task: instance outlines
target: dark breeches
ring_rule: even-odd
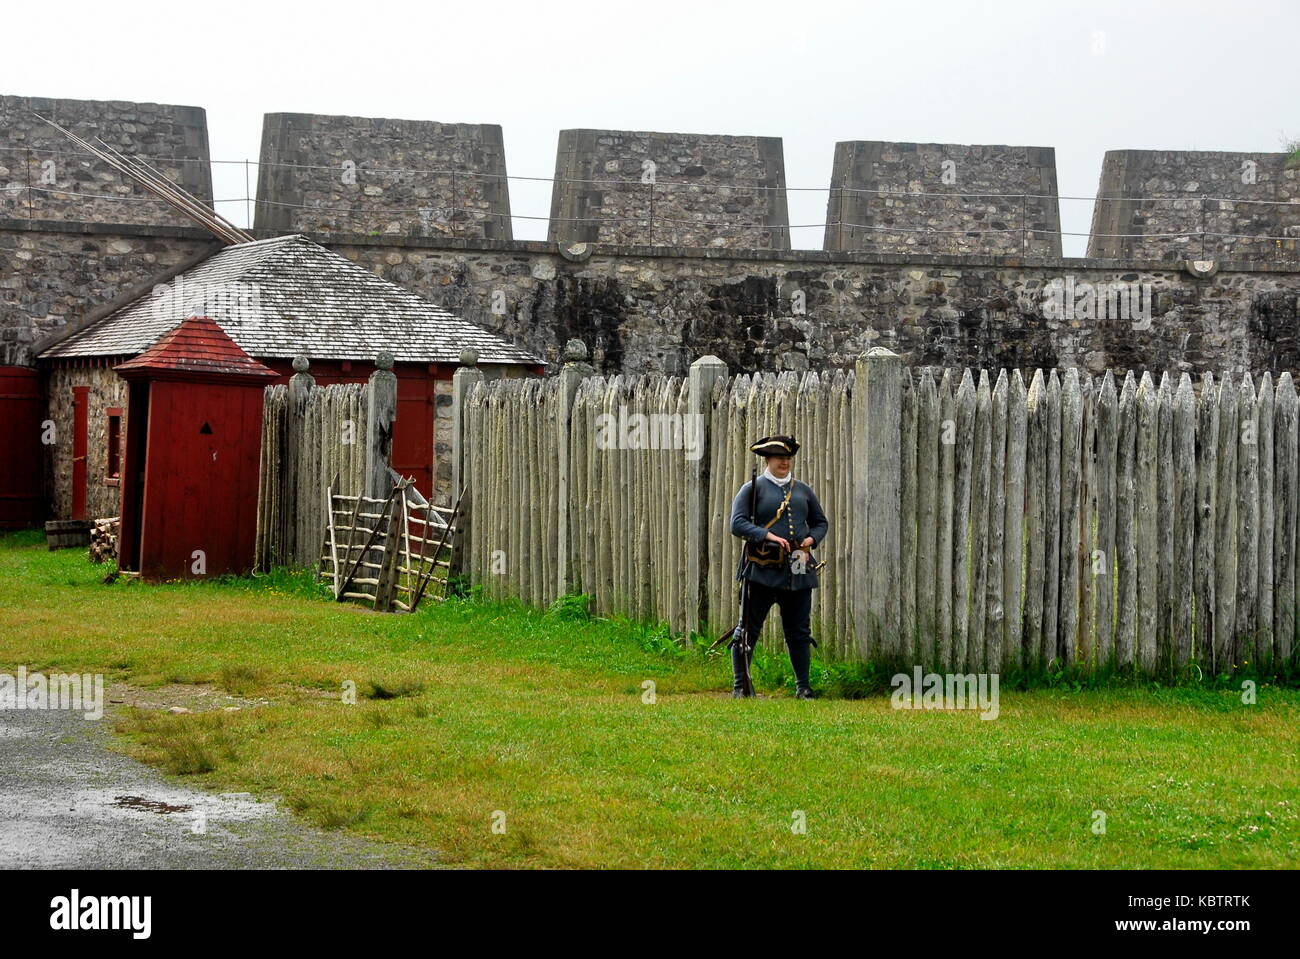
[[[751,581],[747,584],[748,592],[746,623],[746,633],[756,641],[772,605],[776,604],[780,610],[783,631],[797,685],[802,688],[808,687],[811,649],[816,643],[810,632],[812,589],[788,590]],[[739,688],[741,681],[739,650],[733,650],[734,688]]]
[[[749,583],[747,635],[757,637],[761,631],[771,607],[775,603],[780,611],[784,637],[788,647],[816,645],[810,633],[810,618],[813,589],[788,590],[751,581]]]

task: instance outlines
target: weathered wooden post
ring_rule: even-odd
[[[710,551],[708,505],[708,487],[711,480],[708,469],[710,444],[714,425],[711,419],[712,404],[711,400],[714,384],[728,375],[727,365],[716,356],[708,355],[698,359],[691,365],[688,376],[689,409],[688,420],[683,426],[685,448],[694,458],[689,461],[686,495],[687,521],[685,531],[687,542],[686,608],[688,617],[699,628],[708,621],[708,589],[705,580]]]
[[[468,451],[466,443],[466,429],[465,418],[469,396],[475,386],[484,379],[484,373],[477,367],[478,351],[472,348],[464,348],[460,354],[460,365],[453,374],[452,389],[452,475],[451,494],[454,499],[465,484]]]
[[[453,503],[465,487],[469,469],[469,453],[466,422],[470,396],[473,390],[485,377],[478,367],[478,351],[472,348],[464,348],[460,354],[460,365],[453,374],[452,397],[452,472],[451,496]],[[456,539],[462,548],[453,542],[449,575],[463,575],[472,521],[471,503],[472,491],[466,490],[456,521]]]
[[[290,398],[296,402],[305,402],[306,398],[315,385],[315,381],[309,372],[310,364],[309,358],[304,354],[298,354],[293,358],[292,365],[295,372],[289,382],[289,390]]]
[[[1139,382],[1137,394],[1137,420],[1135,470],[1136,537],[1137,545],[1137,603],[1138,643],[1135,654],[1140,671],[1151,674],[1157,665],[1157,628],[1159,620],[1159,546],[1157,518],[1159,497],[1158,478],[1158,401],[1157,388],[1149,372],[1145,372]]]
[[[1116,470],[1119,402],[1113,373],[1107,370],[1096,400],[1096,475],[1097,529],[1093,568],[1096,586],[1094,594],[1095,651],[1093,661],[1093,669],[1108,667],[1112,662],[1114,647],[1115,617],[1114,613],[1116,553]]]
[[[374,610],[386,613],[394,609],[401,559],[405,489],[404,485],[393,495],[387,520],[381,515],[375,523],[387,523],[383,550],[379,552],[380,569],[376,575]]]
[[[397,379],[392,370],[394,360],[391,353],[382,350],[375,359],[375,370],[369,377],[366,432],[367,442],[365,476],[362,495],[383,501],[394,486],[389,464],[390,460],[394,422],[397,414]]]
[[[283,475],[285,514],[285,534],[282,540],[280,562],[303,566],[320,557],[311,555],[309,547],[314,538],[307,523],[317,515],[314,507],[320,495],[313,488],[308,468],[308,450],[312,437],[306,435],[308,406],[315,381],[308,371],[310,364],[306,354],[297,354],[293,360],[294,373],[288,385],[288,414],[286,420],[287,469]]]
[[[570,512],[568,505],[570,484],[571,432],[570,418],[576,393],[582,379],[593,374],[594,370],[587,362],[588,352],[586,345],[579,339],[569,339],[562,354],[563,364],[560,374],[559,395],[560,407],[555,421],[558,458],[557,494],[558,504],[558,549],[556,569],[558,597],[567,593],[572,582],[570,555]]]
[[[1190,375],[1183,373],[1176,393],[1172,424],[1173,477],[1175,485],[1174,594],[1173,600],[1174,622],[1174,665],[1177,671],[1184,669],[1192,655],[1193,604],[1197,474],[1196,469],[1196,401]]]
[[[1291,373],[1285,372],[1279,377],[1275,405],[1275,458],[1278,474],[1275,490],[1276,503],[1274,568],[1278,575],[1275,602],[1275,627],[1273,653],[1273,663],[1280,666],[1288,661],[1294,648],[1296,583],[1295,546],[1297,499],[1297,399]]]
[[[1082,450],[1084,415],[1084,402],[1078,370],[1072,369],[1066,371],[1061,390],[1060,477],[1060,535],[1057,637],[1055,648],[1065,665],[1074,667],[1079,654],[1080,580],[1083,573],[1080,564],[1080,527],[1083,455]],[[1154,447],[1148,461],[1154,466],[1158,459]]]
[[[1001,663],[989,664],[989,670],[1002,670],[1008,667],[1019,668],[1023,662],[1022,571],[1025,557],[1024,538],[1026,491],[1026,467],[1028,424],[1027,394],[1022,372],[1017,370],[1011,374],[1008,398],[1006,447],[1006,484],[1004,523],[1005,530],[1003,574],[1004,618],[1003,655]]]
[[[1234,513],[1237,501],[1237,460],[1241,434],[1238,407],[1239,387],[1234,381],[1234,374],[1228,372],[1219,385],[1219,420],[1215,531],[1215,630],[1212,656],[1209,660],[1215,672],[1229,670],[1232,664],[1233,643],[1236,627],[1236,591],[1237,529]]]
[[[390,464],[393,429],[397,408],[397,381],[392,369],[394,360],[392,354],[382,350],[375,359],[375,370],[369,378],[367,392],[366,448],[365,474],[360,495],[381,502],[387,500],[394,485]],[[391,595],[385,595],[385,580],[391,577],[391,570],[381,569],[376,592],[376,610],[391,609]],[[392,513],[388,521],[387,542],[389,551],[396,552],[397,519],[403,505],[395,500],[392,504]],[[360,559],[385,565],[385,551],[376,548]],[[359,513],[370,512],[363,500]],[[380,516],[374,523],[384,523],[384,517]]]
[[[900,627],[899,595],[901,564],[900,507],[901,481],[900,435],[902,395],[902,373],[900,357],[888,349],[876,347],[857,360],[853,409],[852,477],[855,526],[853,533],[854,554],[864,560],[865,575],[854,577],[854,610],[858,647],[865,659],[896,653]]]

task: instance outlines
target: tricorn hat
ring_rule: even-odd
[[[768,436],[757,441],[749,447],[752,452],[764,457],[781,456],[793,456],[798,452],[800,445],[793,436]]]

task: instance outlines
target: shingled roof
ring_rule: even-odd
[[[390,351],[398,362],[458,363],[462,348],[476,348],[480,363],[536,365],[544,361],[500,336],[467,321],[374,274],[299,234],[226,247],[161,287],[59,341],[39,354],[42,359],[141,354],[184,320],[197,315],[210,316],[250,357],[287,358],[302,353],[313,359],[371,360],[381,351]]]

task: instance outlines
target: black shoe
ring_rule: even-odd
[[[810,700],[814,698],[814,693],[809,687],[800,687],[796,689],[795,696],[796,699],[805,700]]]
[[[747,694],[741,689],[733,688],[732,695],[733,698],[750,698],[751,694]]]

